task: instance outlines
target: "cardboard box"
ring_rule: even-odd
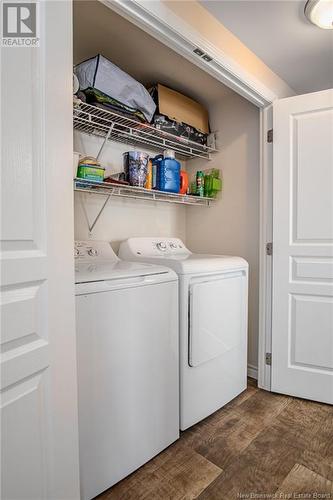
[[[170,120],[186,124],[194,128],[204,134],[209,134],[209,127],[208,112],[202,105],[178,92],[157,83],[154,99],[158,107],[158,113],[167,116]]]

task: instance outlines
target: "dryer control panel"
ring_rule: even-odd
[[[181,255],[185,256],[192,254],[186,247],[184,243],[178,238],[164,238],[158,237],[154,238],[146,237],[142,238],[130,238],[121,244],[121,257],[127,259],[135,256],[139,256],[148,258],[153,257],[160,257],[164,255],[172,256]]]

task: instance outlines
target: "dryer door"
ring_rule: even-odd
[[[247,274],[244,269],[239,271],[226,273],[212,277],[202,278],[191,283],[190,287],[189,308],[189,365],[194,367],[239,348],[242,343],[246,345],[247,333]]]

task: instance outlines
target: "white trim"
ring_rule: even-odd
[[[266,243],[271,242],[273,237],[272,223],[273,159],[273,144],[267,143],[267,131],[273,127],[273,110],[271,105],[260,112],[260,245],[259,243],[260,253],[259,302],[259,338],[258,361],[258,387],[271,391],[271,367],[265,363],[265,356],[267,352],[271,352],[271,320],[272,298],[272,257],[266,255]]]
[[[257,106],[262,108],[273,102],[278,96],[233,60],[224,52],[215,46],[165,6],[162,1],[147,2],[143,0],[134,0],[126,2],[119,0],[99,0],[104,4],[168,46],[224,84]],[[212,62],[206,62],[193,52],[197,46],[213,58]]]
[[[256,380],[258,380],[258,368],[256,366],[249,364],[248,363],[247,372],[248,377],[252,378]]]

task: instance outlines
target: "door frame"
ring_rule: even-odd
[[[272,267],[272,258],[266,256],[266,244],[272,240],[272,193],[273,189],[272,180],[272,145],[267,143],[267,132],[272,126],[272,102],[286,95],[278,95],[271,89],[255,78],[228,55],[218,48],[175,14],[160,0],[149,2],[142,0],[133,0],[127,3],[120,0],[98,0],[103,4],[163,43],[258,107],[260,111],[260,235],[259,276],[260,293],[259,297],[258,360],[258,387],[271,391],[270,366],[266,364],[266,353],[271,353],[271,319],[272,297],[271,283]],[[213,57],[213,61],[208,63],[192,51],[198,47]],[[254,372],[252,367],[251,373],[252,377]]]
[[[259,254],[259,318],[258,351],[258,386],[263,389],[271,390],[271,366],[266,361],[266,353],[272,354],[272,284],[273,262],[272,255],[268,255],[267,248],[267,243],[273,243],[273,143],[269,143],[267,135],[269,130],[273,130],[273,107],[272,104],[260,110],[260,211]]]

